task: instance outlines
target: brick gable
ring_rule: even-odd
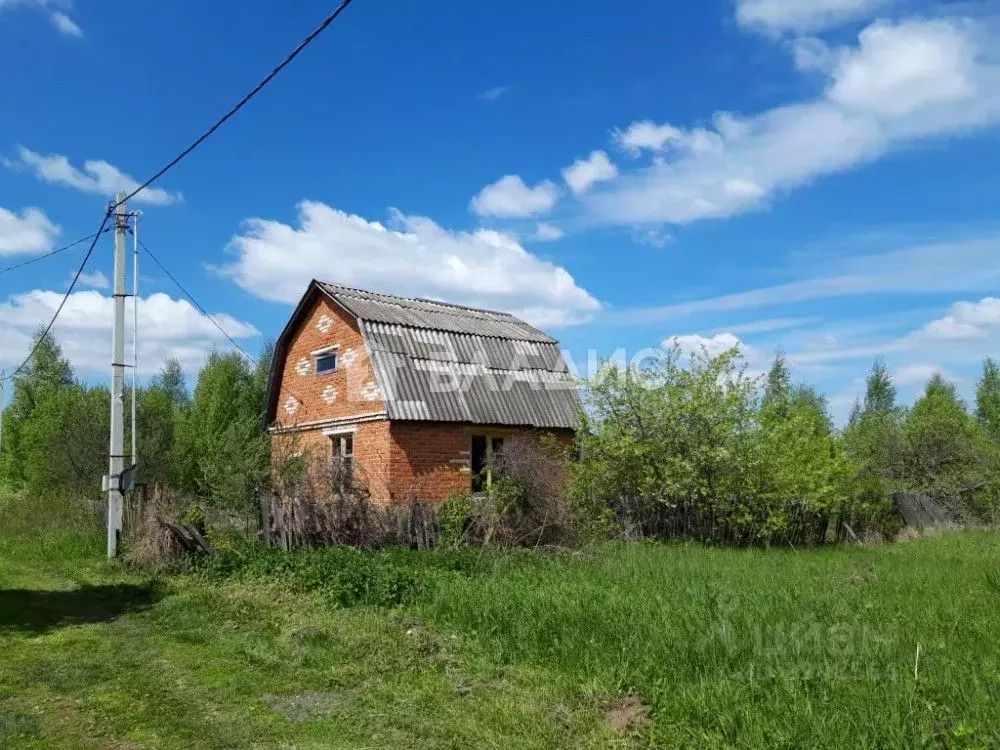
[[[383,413],[386,407],[379,395],[370,358],[356,321],[326,299],[318,298],[290,339],[281,376],[277,405],[276,420],[284,427]],[[316,375],[313,351],[337,345],[338,363],[335,373]]]

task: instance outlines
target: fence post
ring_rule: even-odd
[[[270,493],[261,490],[258,495],[258,505],[261,537],[263,542],[266,547],[270,548],[272,544],[270,524],[271,520],[271,506]]]

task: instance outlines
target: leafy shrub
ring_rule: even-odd
[[[821,543],[848,512],[853,502],[852,471],[841,440],[833,431],[822,399],[806,387],[792,388],[785,362],[779,355],[763,389],[761,379],[748,377],[739,351],[733,350],[711,357],[706,350],[693,353],[684,367],[677,347],[644,369],[607,367],[589,384],[587,427],[581,438],[582,459],[573,470],[573,494],[585,508],[608,508],[629,536],[697,538],[703,541],[740,544]]]
[[[467,542],[466,531],[471,521],[473,509],[470,493],[466,492],[457,492],[448,496],[442,504],[438,512],[439,533],[438,544],[440,548],[449,549],[460,547]]]

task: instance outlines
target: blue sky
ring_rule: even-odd
[[[309,278],[511,310],[552,331],[584,370],[590,349],[605,357],[677,340],[683,347],[741,345],[752,368],[763,368],[778,347],[790,357],[797,375],[827,392],[838,415],[847,412],[875,355],[888,360],[907,399],[939,368],[971,394],[980,361],[1000,343],[1000,217],[997,210],[1000,154],[1000,2],[923,3],[904,0],[712,0],[700,3],[434,3],[356,1],[339,21],[242,113],[138,202],[141,236],[182,281],[250,349],[278,333]],[[235,101],[331,9],[315,0],[242,3],[238,15],[218,4],[0,0],[0,102],[0,267],[94,232],[112,192],[152,173]],[[193,371],[218,339],[213,329],[146,260],[140,308],[144,370],[175,354]],[[23,357],[32,325],[49,318],[81,256],[73,251],[0,278],[0,368]],[[99,379],[107,368],[111,242],[104,239],[56,331],[81,374]]]

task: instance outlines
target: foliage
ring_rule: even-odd
[[[694,354],[690,368],[681,367],[679,351],[675,349],[646,369],[621,370],[613,364],[603,368],[588,386],[587,422],[581,442],[582,462],[576,467],[574,489],[581,501],[594,505],[609,503],[621,521],[654,530],[662,510],[684,503],[690,506],[706,505],[741,494],[745,482],[752,427],[752,403],[757,386],[756,381],[746,378],[735,350],[711,359],[705,352]]]
[[[571,501],[568,492],[570,481],[569,447],[561,443],[551,433],[538,436],[516,435],[504,441],[502,448],[493,455],[491,470],[495,478],[485,499],[473,504],[474,525],[479,531],[480,542],[502,546],[576,545],[583,518],[582,507]]]
[[[645,370],[606,368],[589,384],[588,427],[581,439],[582,460],[574,469],[574,495],[590,507],[610,506],[618,520],[642,535],[693,536],[710,541],[769,543],[785,540],[822,541],[828,525],[851,509],[847,460],[837,437],[832,432],[825,405],[811,390],[791,387],[791,374],[783,357],[778,355],[764,384],[748,376],[737,349],[712,357],[705,351],[695,353],[685,368],[677,348]]]
[[[977,386],[976,397],[976,415],[981,425],[994,440],[1000,440],[1000,365],[992,358],[986,358],[983,364],[983,374]]]
[[[785,411],[790,403],[792,394],[791,371],[786,358],[780,351],[775,357],[765,380],[763,398],[763,406],[772,410]]]
[[[178,486],[183,490],[204,499],[209,505],[237,514],[252,511],[255,489],[265,481],[268,471],[269,442],[263,428],[261,409],[265,399],[266,376],[261,376],[269,367],[269,358],[263,358],[257,368],[252,368],[241,354],[213,352],[199,374],[193,398],[178,411],[175,436],[175,456]]]
[[[29,496],[61,494],[76,498],[94,498],[100,496],[100,478],[107,470],[107,441],[110,399],[107,388],[85,386],[74,381],[72,370],[55,339],[50,336],[38,342],[43,331],[37,331],[34,341],[39,344],[35,356],[22,373],[13,379],[13,397],[4,414],[3,453],[0,459],[0,482],[24,489]]]
[[[460,547],[467,543],[466,532],[472,518],[473,508],[470,492],[456,492],[448,496],[442,504],[438,512],[439,534],[439,548],[448,549]]]
[[[958,509],[971,506],[996,473],[996,447],[992,445],[982,425],[969,415],[954,386],[936,374],[929,382],[924,393],[909,412],[905,424],[906,446],[906,465],[904,474],[907,484],[915,490],[928,495],[947,507]]]
[[[876,360],[866,382],[866,392],[864,404],[865,413],[888,413],[895,410],[896,391],[891,374],[882,360]]]
[[[904,429],[905,411],[895,405],[896,391],[891,376],[883,362],[876,360],[867,378],[864,402],[856,404],[844,433],[844,446],[853,469],[855,500],[861,507],[874,510],[885,509],[889,503],[892,491],[900,488],[904,469],[905,441]]]
[[[208,507],[230,513],[247,513],[252,507],[255,490],[265,481],[268,467],[268,442],[261,419],[270,365],[270,347],[266,347],[259,366],[252,368],[238,355],[212,353],[199,376],[193,399],[186,392],[184,374],[177,360],[168,360],[162,371],[137,393],[137,447],[140,469],[138,480],[142,484],[169,486],[196,497]],[[100,478],[108,472],[109,389],[78,382],[54,335],[39,341],[41,330],[36,334],[37,352],[26,368],[13,379],[13,397],[3,416],[3,442],[0,457],[0,485],[13,489],[28,503],[64,508],[54,515],[60,518],[91,516],[93,507],[103,501]],[[126,403],[126,452],[131,430],[131,411]],[[23,513],[37,518],[38,513],[26,507]]]
[[[180,362],[175,358],[170,357],[166,360],[160,372],[151,380],[151,387],[165,393],[172,409],[177,410],[187,405],[190,401],[190,396],[187,390],[185,376]]]

